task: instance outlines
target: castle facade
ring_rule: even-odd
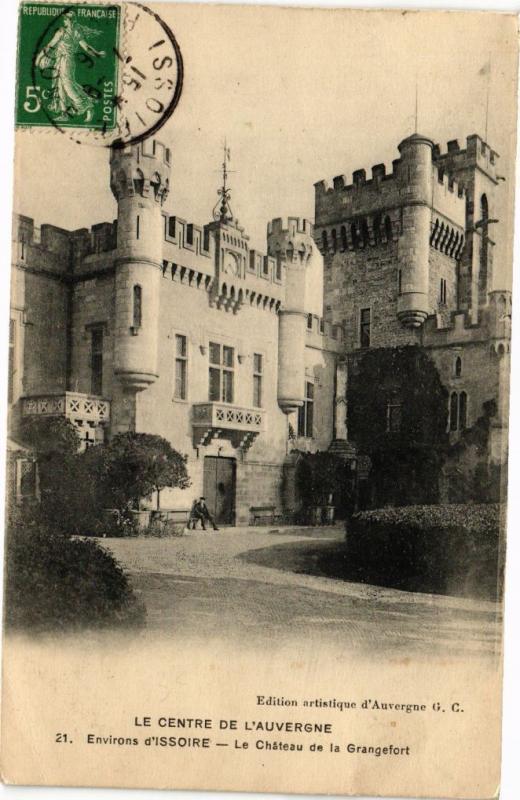
[[[355,171],[351,185],[341,176],[316,185],[315,223],[293,217],[268,223],[266,253],[251,249],[246,231],[232,215],[225,180],[213,221],[201,227],[164,212],[171,182],[172,152],[154,140],[111,151],[110,185],[117,202],[117,220],[72,232],[18,216],[14,229],[9,365],[10,446],[20,466],[14,483],[23,497],[24,470],[29,470],[18,434],[24,417],[64,415],[74,422],[86,446],[128,430],[160,434],[187,457],[192,490],[163,490],[162,506],[184,510],[193,497],[204,493],[220,524],[249,524],[265,514],[293,510],[297,502],[294,483],[295,452],[330,449],[356,464],[356,450],[349,438],[346,396],[350,368],[368,349],[415,344],[429,351],[448,393],[447,424],[452,440],[475,423],[485,402],[496,401],[487,457],[491,463],[505,462],[511,299],[508,291],[492,291],[494,216],[497,154],[477,136],[468,137],[465,150],[451,141],[445,154],[428,139],[417,134],[402,141],[391,172],[377,164],[368,180],[364,170]],[[399,423],[399,403],[387,409],[389,431]]]

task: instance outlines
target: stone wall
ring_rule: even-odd
[[[326,319],[331,322],[343,324],[345,329],[345,345],[347,351],[359,348],[360,310],[364,308],[371,308],[371,346],[375,347],[403,345],[417,343],[420,335],[417,331],[404,328],[397,319],[398,276],[397,267],[397,243],[393,241],[356,251],[338,252],[325,258],[324,275],[325,285],[324,298]]]

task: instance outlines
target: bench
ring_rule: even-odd
[[[251,523],[253,525],[272,524],[275,519],[275,513],[276,507],[273,505],[250,507]]]
[[[161,519],[165,521],[172,521],[187,524],[190,514],[190,509],[160,509],[162,510],[152,512],[152,517]]]

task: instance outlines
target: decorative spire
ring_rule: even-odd
[[[230,173],[228,166],[230,159],[230,149],[227,145],[226,139],[224,140],[223,149],[222,176],[222,185],[217,192],[219,199],[213,211],[213,216],[215,220],[225,223],[229,222],[233,220],[233,215],[230,204],[230,199],[231,191],[227,184],[227,180]]]

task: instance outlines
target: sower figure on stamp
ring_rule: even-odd
[[[190,518],[188,524],[188,529],[195,529],[197,522],[200,520],[203,529],[206,530],[206,521],[210,522],[214,530],[219,530],[206,504],[205,497],[201,497],[195,501],[190,512]]]
[[[36,59],[36,66],[41,70],[51,70],[52,76],[52,100],[49,105],[49,109],[58,113],[56,120],[66,121],[75,116],[85,113],[87,122],[92,120],[94,107],[94,101],[80,84],[75,80],[75,59],[80,50],[86,58],[101,58],[105,57],[105,52],[96,50],[85,40],[99,35],[99,31],[95,31],[77,22],[73,9],[63,13],[63,24],[56,32],[49,43],[41,50]]]

